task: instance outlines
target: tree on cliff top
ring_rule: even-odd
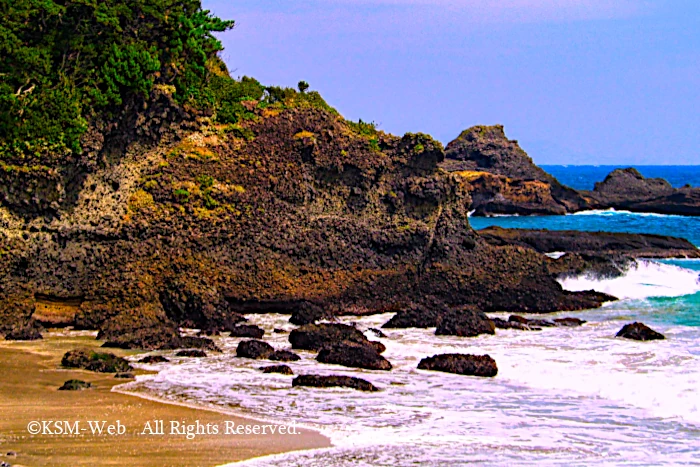
[[[89,119],[117,112],[124,104],[140,97],[146,98],[155,85],[171,86],[177,102],[194,104],[206,102],[207,64],[223,47],[213,34],[233,28],[234,22],[221,20],[202,8],[200,0],[0,0],[0,138],[0,158],[10,154],[18,156],[62,149],[78,151],[80,138],[86,129]]]

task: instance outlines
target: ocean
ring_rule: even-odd
[[[497,330],[496,335],[471,338],[434,336],[434,329],[391,329],[380,339],[367,329],[381,326],[392,314],[341,318],[341,322],[354,323],[370,337],[387,345],[385,355],[395,367],[391,372],[361,370],[316,363],[314,353],[301,351],[302,361],[288,363],[295,373],[340,374],[363,377],[382,390],[374,394],[342,389],[291,388],[291,376],[263,374],[257,369],[263,362],[234,358],[238,338],[216,338],[224,353],[201,359],[172,358],[171,363],[147,367],[160,369],[159,374],[142,376],[122,388],[135,393],[182,402],[235,410],[250,417],[279,422],[294,422],[319,430],[330,437],[335,447],[316,451],[289,453],[235,464],[245,466],[394,466],[479,464],[484,465],[700,465],[700,260],[642,261],[620,278],[602,280],[584,276],[560,281],[567,290],[599,289],[622,299],[596,310],[554,314],[546,317],[575,316],[588,322],[579,328],[545,328],[540,331]],[[491,226],[599,230],[682,235],[700,246],[700,218],[599,211],[570,216],[471,218],[474,228]],[[495,378],[479,378],[416,370],[420,358],[446,352],[489,354],[496,360],[500,371]],[[290,348],[286,334],[274,334],[273,328],[293,329],[286,315],[249,315],[251,323],[260,325],[266,332],[264,340],[279,348]],[[640,342],[614,338],[625,322],[642,321],[668,337],[664,341]],[[588,172],[561,166],[556,174],[564,182]],[[589,185],[602,178],[592,169],[592,179],[579,181]],[[645,175],[656,176],[653,168],[644,168]],[[683,170],[700,175],[698,168]]]

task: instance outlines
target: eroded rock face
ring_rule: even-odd
[[[300,386],[304,386],[324,388],[337,387],[343,387],[365,391],[379,391],[376,387],[369,382],[360,378],[345,376],[331,376],[309,375],[299,375],[292,381],[293,387]]]
[[[127,361],[110,353],[106,353],[96,352],[90,349],[84,348],[68,351],[63,357],[61,363],[65,368],[79,368],[91,371],[105,373],[110,373],[127,372],[133,369]]]
[[[665,336],[642,323],[638,322],[624,325],[622,329],[615,336],[630,339],[643,341],[654,340],[661,340],[665,339]]]
[[[469,308],[465,309],[453,309],[440,316],[435,335],[449,335],[463,337],[474,337],[483,334],[495,334],[495,324],[484,313],[474,309]]]
[[[498,369],[495,361],[489,355],[449,354],[442,354],[422,359],[418,365],[418,369],[446,372],[464,375],[487,377],[493,377],[497,375]]]
[[[347,341],[338,342],[325,345],[320,351],[316,360],[322,363],[335,364],[351,367],[361,368],[373,370],[382,370],[389,371],[392,367],[391,363],[382,356],[379,353],[375,347],[371,345]]]
[[[505,214],[561,214],[586,208],[589,202],[575,190],[562,185],[552,176],[536,165],[516,141],[507,139],[502,124],[492,126],[475,126],[464,131],[446,147],[446,161],[442,164],[448,171],[463,172],[472,182],[470,193],[474,201],[472,208],[482,215],[498,213]]]

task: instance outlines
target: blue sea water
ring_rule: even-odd
[[[543,169],[553,175],[563,184],[579,190],[593,190],[595,182],[602,181],[613,169],[631,167],[627,165],[616,166],[602,165],[588,165],[578,166],[556,165],[541,165]],[[681,187],[687,184],[695,187],[700,186],[700,166],[633,166],[644,176],[650,178],[664,178],[675,187]]]
[[[622,232],[667,235],[685,238],[700,247],[700,217],[659,215],[650,213],[634,213],[623,211],[606,210],[584,212],[563,216],[512,216],[481,218],[474,217],[470,218],[471,225],[478,230],[491,226],[514,228]],[[645,319],[651,323],[665,323],[692,326],[700,326],[700,293],[669,297],[650,297],[630,303],[644,311]],[[542,166],[564,184],[580,189],[590,189],[596,181],[602,180],[616,166]],[[638,170],[647,177],[661,177],[671,181],[674,186],[682,186],[688,183],[694,186],[700,185],[700,166],[638,166]],[[687,270],[700,271],[700,260],[669,260],[662,263],[676,266]]]

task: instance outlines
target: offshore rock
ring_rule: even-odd
[[[312,324],[306,325],[292,331],[289,336],[289,341],[292,345],[292,349],[315,350],[319,350],[326,345],[343,341],[348,341],[362,344],[366,344],[369,342],[362,332],[351,326],[343,324],[333,323],[331,324]]]
[[[321,349],[316,360],[322,363],[335,364],[351,367],[361,368],[373,370],[382,370],[389,371],[392,367],[391,363],[382,356],[379,353],[372,345],[363,344],[359,344],[355,342],[345,341],[337,343],[332,343],[325,346]]]
[[[661,340],[665,339],[665,336],[657,332],[640,322],[636,322],[624,325],[622,329],[616,334],[616,337],[621,337],[629,339],[644,341],[653,340]]]
[[[493,377],[497,375],[498,369],[495,361],[488,354],[483,356],[464,354],[442,354],[422,359],[418,365],[418,369],[446,372],[464,375],[487,377]]]
[[[257,340],[247,340],[239,343],[236,350],[236,356],[241,358],[262,359],[267,359],[275,352],[273,347],[269,344],[265,342]]]

